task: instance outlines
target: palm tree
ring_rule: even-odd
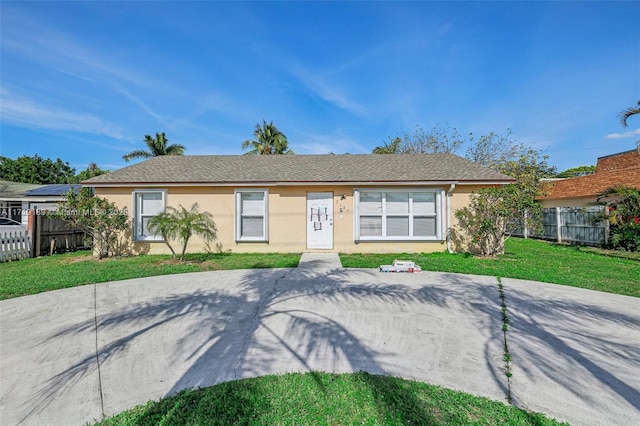
[[[402,153],[402,147],[401,149],[402,140],[400,137],[396,137],[396,138],[387,143],[386,142],[381,146],[375,147],[372,152],[374,154],[395,154]]]
[[[123,156],[123,159],[128,162],[135,158],[148,158],[165,155],[183,155],[186,148],[182,145],[176,144],[167,145],[168,141],[164,132],[156,134],[155,138],[149,135],[145,135],[144,141],[149,149],[148,151],[142,150],[135,150]]]
[[[627,127],[627,120],[633,115],[640,114],[640,99],[637,104],[637,106],[631,107],[628,108],[621,112],[619,115],[620,122],[623,127]]]
[[[172,207],[167,207],[164,212],[152,217],[149,221],[149,228],[152,232],[159,233],[170,250],[174,258],[176,258],[176,253],[170,243],[170,240],[178,240],[182,245],[180,260],[184,261],[187,246],[188,242],[192,235],[200,235],[206,243],[214,241],[217,237],[217,228],[212,214],[208,212],[200,212],[198,203],[194,203],[189,210],[181,205],[177,209]]]
[[[244,154],[246,155],[269,155],[290,154],[294,154],[296,153],[288,148],[288,141],[285,135],[274,125],[272,120],[268,125],[264,119],[262,126],[258,123],[254,131],[255,140],[245,140],[242,144],[242,149],[252,148],[252,149]]]
[[[104,170],[99,168],[96,162],[90,162],[87,168],[79,173],[72,179],[73,183],[79,183],[85,180],[87,180],[93,177],[104,174],[109,173],[109,170]]]

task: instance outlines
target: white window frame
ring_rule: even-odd
[[[354,239],[356,242],[363,241],[443,241],[446,233],[444,229],[445,224],[444,199],[444,190],[435,188],[424,189],[422,188],[417,188],[397,189],[363,188],[354,190]],[[360,193],[381,193],[382,210],[381,214],[382,222],[382,229],[381,236],[360,236]],[[387,214],[386,197],[387,193],[400,193],[409,194],[409,210],[408,214]],[[418,214],[414,215],[413,206],[413,198],[412,194],[433,194],[435,199],[435,206],[434,213],[428,214]],[[436,236],[413,236],[414,217],[431,217],[435,218],[436,224]],[[409,223],[409,236],[387,236],[387,217],[408,217]]]
[[[162,235],[156,235],[144,236],[139,232],[142,226],[142,217],[152,217],[156,215],[143,214],[143,216],[139,203],[143,194],[148,194],[152,193],[155,194],[160,193],[162,198],[163,208],[163,212],[167,205],[167,189],[137,189],[133,191],[133,241],[147,241],[160,242],[164,241]]]
[[[234,191],[235,199],[235,210],[234,214],[235,218],[234,222],[235,226],[234,233],[236,242],[268,242],[268,224],[269,220],[268,215],[268,208],[269,190],[264,188],[246,189],[237,189]],[[263,236],[259,237],[249,237],[241,235],[242,229],[242,200],[241,198],[243,193],[263,193],[263,210],[262,214],[263,220]]]

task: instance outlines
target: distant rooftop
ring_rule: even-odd
[[[49,185],[22,183],[0,180],[0,198],[11,199],[22,199],[31,197],[50,198],[58,198],[64,196],[72,188],[77,191],[83,185],[77,184],[47,184]]]
[[[43,185],[6,181],[0,180],[0,198],[20,198],[24,196],[27,191],[31,190],[36,189],[43,186]]]
[[[44,185],[34,189],[28,190],[24,195],[31,196],[37,196],[41,197],[46,196],[64,196],[72,189],[76,192],[83,186],[79,184],[51,184],[49,185]]]
[[[635,187],[640,187],[640,152],[637,150],[631,150],[598,158],[596,170],[594,174],[555,181],[549,194],[541,198],[546,199],[593,197],[614,186],[623,185]]]

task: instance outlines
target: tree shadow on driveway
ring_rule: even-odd
[[[498,292],[488,276],[482,284],[461,276],[442,274],[383,275],[371,270],[272,270],[228,271],[156,277],[152,285],[140,280],[97,285],[97,319],[83,321],[50,336],[50,344],[62,336],[97,328],[97,350],[52,377],[32,396],[25,419],[44,413],[53,401],[57,410],[70,389],[84,377],[99,371],[101,379],[102,414],[110,415],[137,404],[176,393],[183,389],[208,386],[225,381],[289,371],[365,371],[427,381],[502,399],[506,388],[500,366],[501,346],[494,342],[500,329]],[[468,376],[475,371],[483,372],[477,380]],[[459,326],[460,337],[450,336]]]
[[[72,414],[74,401],[68,401],[74,387],[82,386],[82,379],[91,374],[100,373],[101,406],[95,416],[111,415],[141,403],[177,393],[183,389],[209,386],[220,382],[275,373],[319,371],[339,372],[362,371],[420,380],[505,401],[507,388],[503,359],[500,301],[496,278],[440,273],[404,274],[383,274],[373,270],[326,270],[278,269],[272,270],[224,271],[167,276],[96,285],[96,319],[86,319],[53,334],[43,344],[55,346],[57,339],[97,330],[96,350],[41,383],[23,409],[23,420],[33,424],[55,412]],[[578,301],[532,300],[525,291],[507,287],[507,305],[520,308],[510,314],[510,337],[514,342],[514,361],[523,377],[542,377],[579,396],[582,383],[564,372],[561,360],[592,373],[591,385],[603,388],[610,397],[585,401],[598,407],[621,396],[637,408],[633,394],[639,387],[613,373],[617,360],[637,367],[638,348],[630,342],[621,342],[599,334],[593,322],[614,321],[626,330],[636,325],[639,318]],[[610,364],[602,365],[573,341],[609,357]],[[591,326],[580,327],[577,335],[573,316],[591,318]],[[536,406],[519,394],[516,402],[525,406]],[[558,323],[553,329],[546,326],[555,319]],[[522,361],[530,358],[536,361],[528,365]],[[548,412],[558,416],[553,405]]]
[[[638,299],[593,291],[508,279],[504,279],[509,311],[509,347],[513,360],[513,401],[520,407],[544,412],[567,411],[572,413],[574,422],[590,424],[596,419],[603,424],[640,424],[640,316]]]

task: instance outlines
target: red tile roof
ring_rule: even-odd
[[[620,153],[598,158],[596,170],[595,174],[556,181],[546,196],[540,198],[544,200],[565,198],[593,197],[611,187],[619,185],[624,185],[636,187],[640,187],[640,151],[635,150]]]

